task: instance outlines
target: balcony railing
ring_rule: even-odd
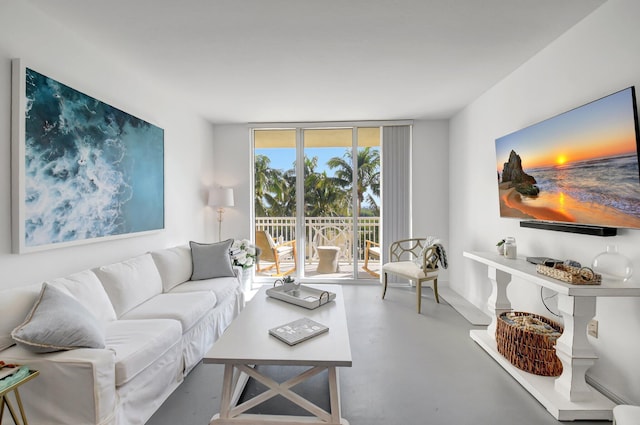
[[[357,245],[357,261],[362,261],[364,258],[366,239],[378,243],[380,239],[380,217],[359,217],[355,242],[353,237],[354,231],[354,221],[352,217],[306,217],[304,229],[305,235],[305,258],[308,263],[316,262],[318,258],[315,247],[322,245],[341,246],[340,261],[352,262],[353,244]],[[282,240],[286,241],[296,239],[296,217],[258,217],[255,222],[257,230],[265,230],[276,240]]]

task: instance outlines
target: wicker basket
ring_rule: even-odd
[[[553,267],[549,267],[539,263],[536,268],[538,273],[569,283],[577,285],[600,285],[602,280],[602,276],[591,269],[587,267],[580,268],[562,264],[559,264]]]
[[[497,322],[496,337],[498,352],[504,356],[515,366],[524,371],[538,375],[547,376],[559,376],[562,372],[562,364],[556,355],[555,346],[556,339],[563,330],[562,326],[547,318],[530,313],[518,312],[505,312],[500,315]],[[514,320],[510,319],[508,315],[530,319],[535,322],[549,325],[544,327],[554,330],[556,335],[551,335],[534,331],[518,326]]]

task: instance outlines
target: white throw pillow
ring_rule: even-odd
[[[16,342],[32,352],[43,353],[80,348],[105,348],[105,337],[103,327],[93,315],[75,299],[61,290],[45,282],[42,287],[39,297],[25,321],[13,330],[11,335]]]
[[[162,293],[162,281],[158,270],[150,254],[145,254],[122,262],[100,267],[94,270],[95,273],[100,280],[114,308],[117,317],[119,318],[128,311],[154,296],[158,294]]]
[[[189,280],[192,274],[192,260],[190,247],[185,245],[151,252],[151,253],[162,279],[163,291],[168,292],[176,286]]]
[[[87,270],[62,278],[56,279],[46,282],[72,296],[77,300],[95,316],[101,323],[116,320],[116,314],[109,298],[97,276],[91,270]]]

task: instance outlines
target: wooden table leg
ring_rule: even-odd
[[[220,418],[224,419],[228,419],[230,417],[231,403],[233,388],[233,382],[234,364],[225,364],[223,379],[222,392],[220,406]]]

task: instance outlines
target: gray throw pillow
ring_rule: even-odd
[[[12,331],[11,336],[18,344],[33,352],[40,353],[45,353],[78,348],[105,348],[105,338],[104,331],[97,318],[74,298],[48,283],[44,283],[39,296],[31,311],[27,316],[24,322]]]
[[[229,239],[222,242],[210,244],[202,244],[191,241],[190,244],[192,258],[193,268],[191,280],[198,280],[209,279],[219,277],[235,277],[230,255],[230,249],[234,239]]]

